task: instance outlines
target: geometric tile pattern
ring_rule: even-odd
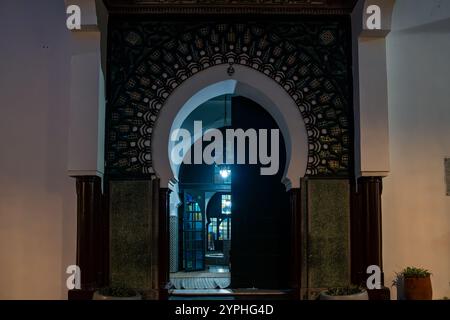
[[[109,176],[148,177],[153,175],[151,144],[153,128],[165,101],[176,88],[190,77],[212,66],[239,64],[256,70],[271,78],[291,96],[304,120],[308,135],[308,153],[307,176],[348,176],[350,171],[352,148],[353,143],[351,133],[352,124],[351,91],[352,87],[349,19],[340,17],[315,18],[298,18],[294,21],[244,21],[204,22],[180,21],[176,22],[139,20],[126,18],[112,18],[109,28],[108,76],[108,94],[106,136],[106,169]],[[165,150],[155,150],[155,152],[168,152]]]

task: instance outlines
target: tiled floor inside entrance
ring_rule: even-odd
[[[170,278],[171,284],[173,289],[194,289],[198,290],[219,289],[223,289],[227,288],[230,284],[231,280],[230,275],[229,268],[225,266],[208,266],[208,269],[203,271],[187,272],[179,272],[170,274]]]

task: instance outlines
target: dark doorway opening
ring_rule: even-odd
[[[217,127],[225,138],[227,129],[255,130],[260,135],[260,129],[267,129],[268,137],[258,136],[258,143],[261,138],[267,139],[268,143],[267,155],[278,159],[278,169],[273,175],[261,175],[261,167],[267,167],[267,163],[261,163],[259,155],[257,164],[250,164],[250,138],[245,143],[245,164],[238,164],[237,153],[235,149],[235,164],[181,164],[179,175],[179,197],[183,203],[178,209],[178,269],[176,273],[171,273],[171,281],[175,290],[216,289],[242,289],[279,290],[288,288],[290,242],[290,220],[288,195],[282,181],[286,160],[286,149],[283,137],[275,121],[266,110],[251,100],[240,96],[236,97],[221,97],[229,106],[224,108],[224,117],[223,126]],[[278,148],[271,148],[271,130],[278,130]],[[209,143],[203,142],[202,149],[206,148]],[[208,121],[208,119],[193,119],[197,121]],[[224,138],[224,150],[226,150],[226,143]],[[258,144],[257,152],[262,147]],[[278,157],[272,154],[277,151]]]
[[[276,175],[262,175],[260,161],[255,165],[247,164],[233,166],[233,171],[231,191],[233,202],[232,215],[233,221],[231,253],[231,284],[233,288],[284,289],[288,287],[290,238],[289,231],[289,223],[288,198],[285,187],[281,182],[283,175],[286,157],[286,150],[284,140],[280,132],[279,139],[279,167]],[[274,119],[260,106],[251,100],[243,97],[234,97],[232,105],[232,124],[235,129],[279,129]],[[269,154],[273,151],[269,149]]]

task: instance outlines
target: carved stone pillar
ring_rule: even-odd
[[[106,206],[103,206],[102,179],[104,172],[104,136],[105,88],[104,73],[102,69],[102,31],[107,26],[106,16],[98,18],[98,14],[106,13],[101,1],[65,0],[65,6],[78,5],[82,13],[80,30],[73,30],[71,34],[70,107],[70,124],[68,128],[68,162],[67,167],[69,176],[76,178],[77,198],[77,256],[76,263],[81,269],[81,280],[82,290],[69,290],[69,299],[90,299],[95,289],[106,284],[108,280],[108,256],[109,252],[108,239],[108,218]]]
[[[357,191],[354,185],[352,204],[351,232],[352,256],[352,283],[365,285],[368,275],[366,272],[368,266],[374,265],[379,266],[383,271],[382,244],[382,204],[381,200],[382,190],[382,177],[366,177],[358,179]],[[384,299],[389,298],[389,289],[384,288],[381,290],[373,290],[370,294],[372,299]],[[384,276],[382,272],[381,278],[382,286],[384,286]]]
[[[81,290],[73,290],[69,291],[69,299],[91,299],[93,291],[103,286],[107,283],[108,275],[107,255],[108,233],[108,220],[104,213],[103,198],[100,178],[96,176],[77,176],[76,180],[77,204],[77,239],[76,262],[81,271]]]
[[[168,290],[167,286],[169,281],[169,241],[169,237],[170,233],[169,228],[169,218],[170,194],[171,190],[167,188],[159,188],[159,214],[158,218],[159,222],[159,238],[158,242],[159,246],[158,251],[159,255],[158,274],[159,299],[162,300],[168,299]]]
[[[289,195],[289,207],[290,213],[291,231],[291,255],[290,262],[291,260],[290,273],[290,286],[293,291],[293,298],[297,300],[301,298],[301,267],[302,245],[301,247],[302,239],[302,226],[301,219],[302,221],[301,199],[301,195],[300,188],[290,189],[288,193]]]

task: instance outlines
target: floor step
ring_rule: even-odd
[[[288,300],[292,298],[292,290],[266,290],[249,288],[251,289],[213,289],[181,290],[175,289],[169,291],[170,296],[170,300],[267,300]]]

